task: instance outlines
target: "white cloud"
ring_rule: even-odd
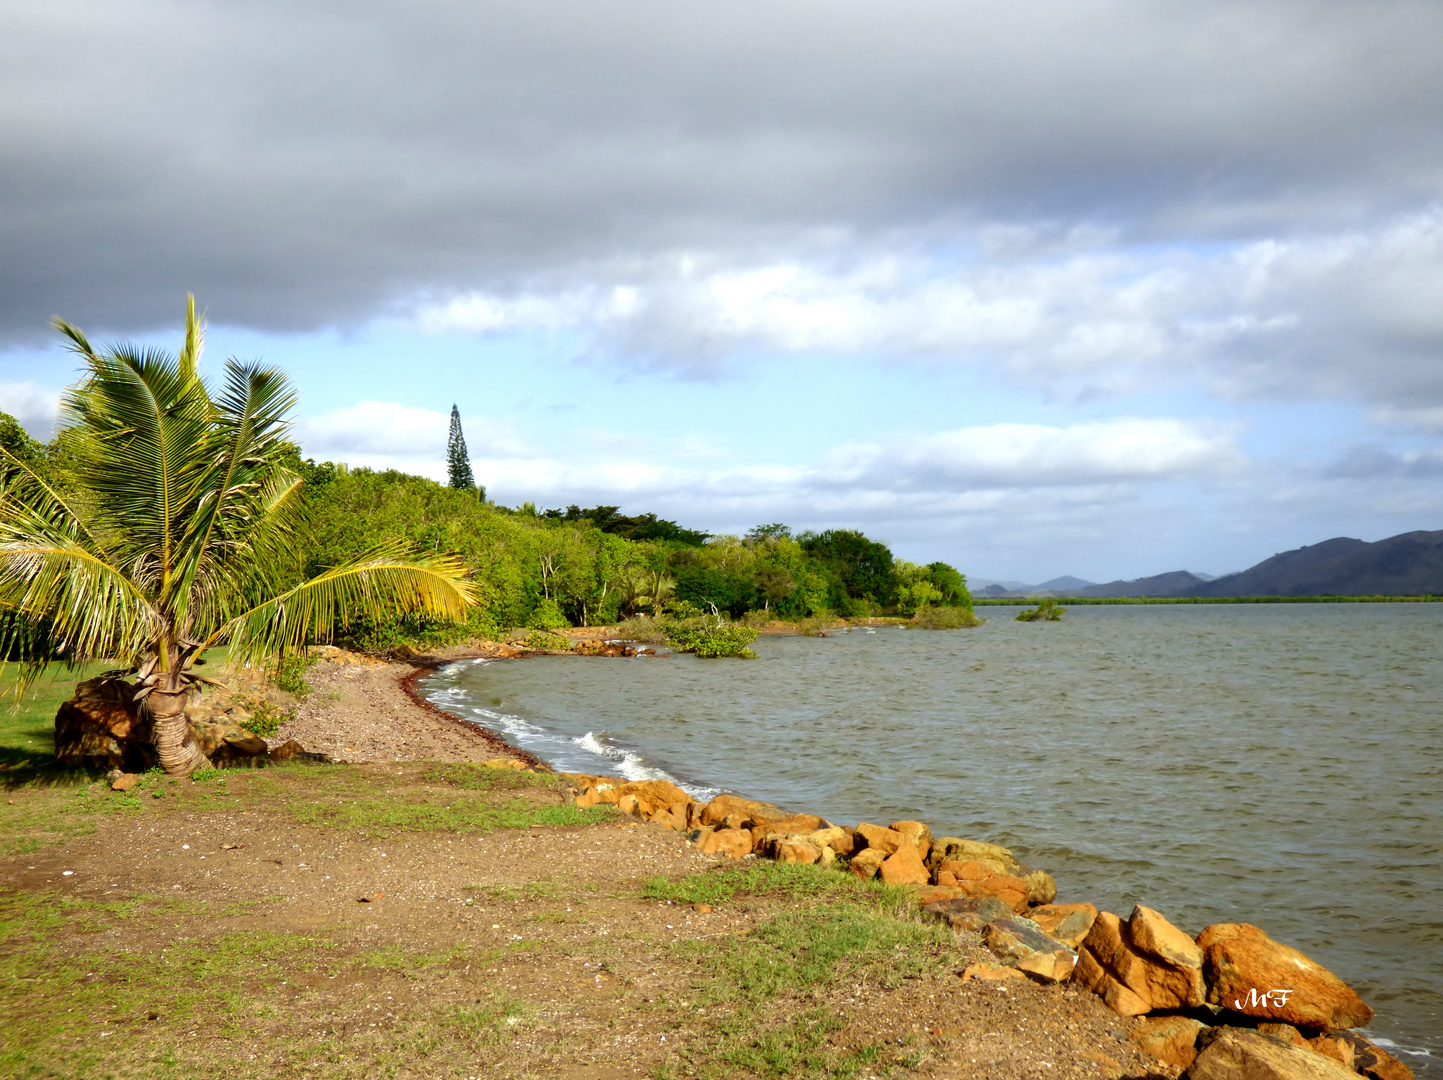
[[[47,442],[53,434],[59,398],[58,391],[27,381],[19,383],[0,383],[0,409],[14,416],[32,437]]]

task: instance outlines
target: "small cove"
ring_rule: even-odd
[[[1001,842],[1056,876],[1063,900],[1086,900],[1124,914],[1138,901],[1157,907],[1190,932],[1217,921],[1249,921],[1307,952],[1353,984],[1380,1014],[1370,1032],[1403,1048],[1443,1055],[1443,667],[1443,604],[1074,607],[1061,624],[1018,624],[1009,608],[987,608],[988,623],[977,630],[935,633],[882,629],[816,638],[763,638],[755,662],[701,661],[689,656],[624,661],[561,657],[451,665],[422,683],[432,701],[572,771],[670,775],[704,798],[723,787],[849,823],[921,817],[937,831]],[[1419,1075],[1438,1075],[1439,1058],[1404,1056]]]

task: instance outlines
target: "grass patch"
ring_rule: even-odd
[[[529,788],[565,790],[569,784],[555,774],[504,768],[490,768],[470,763],[447,763],[428,767],[421,776],[426,783],[443,784],[467,790],[492,791],[514,791]]]
[[[306,803],[291,802],[290,809],[297,823],[324,828],[406,831],[441,831],[482,833],[505,829],[524,829],[532,826],[561,827],[598,824],[616,819],[620,814],[614,807],[602,806],[582,809],[568,803],[539,804],[527,800],[514,798],[498,804],[489,800],[454,797],[448,802],[383,797],[345,801],[313,801]]]
[[[643,899],[681,903],[726,903],[740,896],[781,896],[794,899],[809,898],[838,898],[865,899],[890,911],[904,911],[912,894],[905,888],[886,885],[877,880],[863,882],[849,874],[814,866],[755,860],[742,863],[720,864],[705,871],[679,879],[656,877],[647,881],[641,889]]]

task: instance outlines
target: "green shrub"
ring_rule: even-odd
[[[555,601],[548,599],[543,599],[536,605],[527,621],[527,628],[532,630],[545,631],[552,631],[566,629],[570,625]]]
[[[759,636],[759,631],[753,628],[725,621],[718,614],[691,619],[665,619],[666,640],[669,646],[677,652],[691,652],[701,657],[712,658],[725,657],[754,658],[755,654],[747,647]]]
[[[564,635],[553,633],[540,629],[531,629],[525,640],[526,647],[538,650],[561,651],[567,652],[571,651],[572,645],[571,640]]]
[[[263,738],[274,736],[281,725],[295,719],[295,708],[282,709],[267,699],[237,694],[236,701],[241,707],[251,714],[249,719],[240,721],[239,726]]]
[[[293,654],[281,658],[277,663],[272,679],[275,686],[290,693],[300,700],[305,700],[312,693],[312,688],[305,678],[305,671],[316,661],[309,656]]]
[[[1053,598],[1044,598],[1039,603],[1037,607],[1020,612],[1016,617],[1016,621],[1025,621],[1029,622],[1042,621],[1060,621],[1067,608],[1058,605]]]
[[[947,630],[980,626],[984,620],[965,607],[941,606],[927,605],[917,611],[911,623],[917,628],[933,630]]]

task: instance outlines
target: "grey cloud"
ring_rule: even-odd
[[[1246,237],[1369,222],[1438,197],[1443,133],[1443,7],[1425,2],[1128,3],[1100,0],[1072,4],[842,3],[820,0],[693,5],[631,0],[606,5],[503,2],[247,4],[61,0],[8,9],[0,38],[0,334],[10,340],[41,334],[50,314],[125,333],[172,321],[178,296],[190,288],[223,320],[276,331],[359,322],[426,296],[588,287],[619,259],[700,250],[737,265],[897,251],[934,252],[986,222],[1102,223],[1139,242]]]

